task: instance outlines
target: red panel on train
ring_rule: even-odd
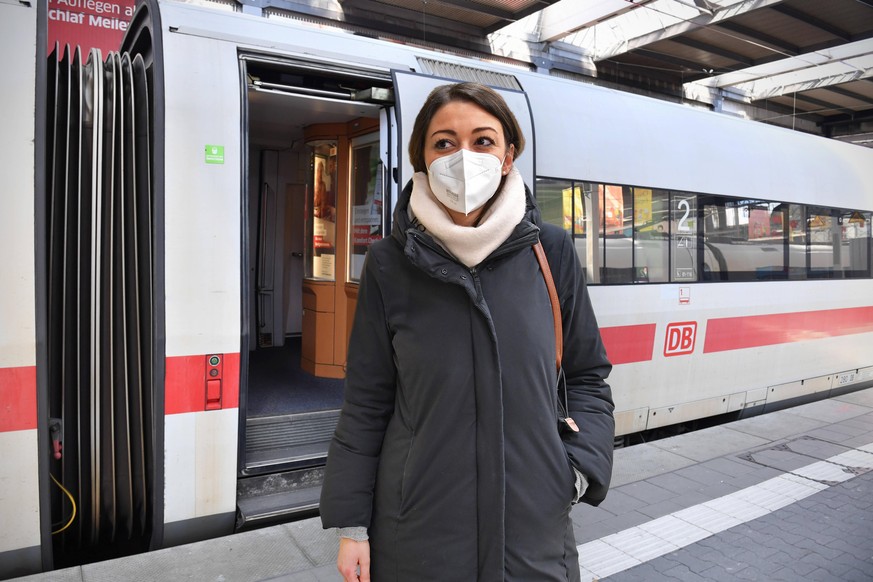
[[[796,342],[808,340],[873,332],[873,307],[858,307],[852,308],[714,319],[708,320],[704,348],[704,353],[716,352]]]
[[[214,403],[207,407],[209,378],[207,370],[208,364],[207,355],[166,357],[165,414],[177,414],[215,409]],[[220,408],[237,408],[239,404],[239,364],[240,358],[238,353],[218,354],[222,361]]]
[[[24,367],[0,368],[0,432],[35,429],[37,425],[36,369],[33,365]]]
[[[71,47],[80,46],[85,56],[91,48],[99,48],[105,56],[109,51],[119,51],[122,38],[134,11],[136,0],[48,0],[48,49],[50,53],[56,42],[62,47],[68,43]]]
[[[650,361],[652,357],[656,324],[648,324],[624,326],[618,326],[601,328],[601,337],[605,345],[609,360],[614,365],[646,361]]]

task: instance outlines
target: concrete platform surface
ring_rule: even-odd
[[[873,580],[873,390],[869,389],[679,436],[617,450],[612,490],[599,508],[579,504],[572,510],[583,582],[766,580],[817,582]],[[339,541],[314,518],[130,557],[18,578],[17,582],[55,581],[60,582],[148,581],[320,582],[341,580],[333,564]]]

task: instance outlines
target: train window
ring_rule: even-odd
[[[809,234],[808,257],[808,277],[813,278],[853,278],[870,276],[870,213],[813,208],[809,211],[808,226]]]
[[[541,178],[537,178],[536,191],[537,202],[543,222],[553,224],[561,227],[567,232],[572,234],[572,222],[569,214],[565,209],[565,192],[571,192],[574,184],[570,181]]]
[[[735,200],[711,197],[705,197],[703,205],[704,278],[728,281],[739,281],[785,279],[786,275],[786,261],[783,204],[754,200]]]
[[[686,192],[567,180],[537,178],[537,197],[544,221],[560,226],[573,235],[577,254],[588,270],[590,283],[612,284],[662,282],[803,280],[809,278],[857,278],[873,276],[873,212],[847,211],[752,199],[740,199]],[[589,231],[597,233],[596,237],[585,237]]]
[[[352,168],[350,200],[352,208],[350,236],[349,281],[359,281],[366,253],[370,245],[383,236],[382,210],[383,188],[385,182],[384,169],[379,159],[378,148],[378,132],[352,141]]]
[[[633,199],[632,188],[615,185],[600,184],[597,189],[601,211],[600,239],[602,244],[603,260],[600,271],[600,282],[605,284],[616,283],[631,283],[636,279],[634,269],[633,220]]]
[[[844,276],[848,278],[870,277],[871,224],[870,223],[871,213],[864,213],[857,211],[844,211],[837,217],[840,224],[841,246],[844,257],[842,261]]]
[[[583,266],[586,265],[585,235],[586,231],[583,183],[574,181],[545,178],[537,178],[536,187],[537,202],[544,222],[560,226],[573,237],[577,252]]]
[[[697,195],[684,192],[672,192],[671,197],[670,246],[671,260],[671,282],[693,282],[698,280],[697,243],[698,230],[697,201]],[[704,260],[704,273],[706,274],[713,268],[713,264]]]
[[[835,278],[835,269],[839,274],[841,256],[839,243],[834,242],[840,240],[839,225],[829,209],[814,208],[810,210],[808,221],[809,240],[808,249],[808,277],[813,278]]]
[[[634,239],[634,265],[636,282],[669,282],[669,251],[670,247],[669,232],[669,192],[642,188],[633,188]]]
[[[790,279],[805,279],[807,266],[806,261],[806,242],[807,232],[806,228],[807,222],[805,205],[789,204],[787,208],[787,216],[783,216],[783,220],[787,220],[784,227],[787,237],[788,267],[788,274]]]

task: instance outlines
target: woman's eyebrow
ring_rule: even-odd
[[[431,133],[432,137],[438,134],[442,133],[446,133],[452,135],[457,135],[457,132],[451,129],[438,129]]]
[[[497,133],[497,129],[490,126],[484,126],[482,127],[474,128],[471,133],[479,133],[489,131]],[[432,132],[431,136],[441,133],[446,133],[452,135],[457,135],[456,131],[452,129],[439,129]]]

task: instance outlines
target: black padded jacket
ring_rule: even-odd
[[[611,476],[614,424],[611,391],[605,380],[611,370],[587,292],[584,273],[570,237],[560,228],[540,222],[539,212],[529,190],[527,213],[509,238],[477,267],[469,268],[458,262],[409,218],[408,207],[411,186],[407,186],[396,205],[392,236],[372,244],[365,261],[349,348],[343,410],[328,455],[320,509],[324,527],[368,527],[373,581],[574,581],[580,578],[570,510],[575,490],[575,466],[590,482],[582,501],[596,505],[605,497]],[[560,297],[564,337],[563,367],[567,381],[570,412],[581,432],[559,436],[556,420],[555,341],[550,299],[532,247],[539,238],[543,243]]]

